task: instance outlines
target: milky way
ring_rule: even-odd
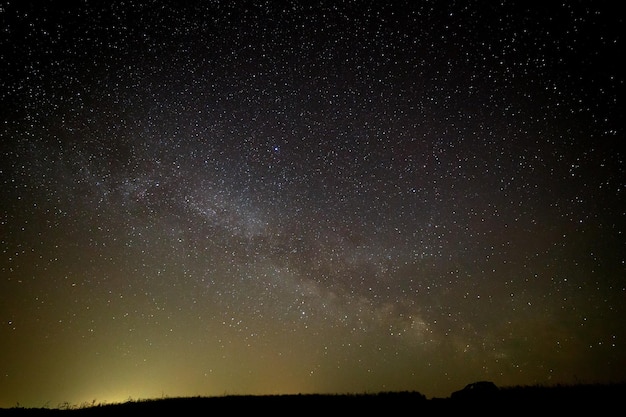
[[[523,2],[245,2],[76,2],[64,6],[22,1],[0,3],[1,184],[0,221],[0,406],[51,406],[167,396],[291,393],[352,393],[414,390],[431,396],[445,396],[475,380],[491,380],[500,386],[619,381],[626,377],[624,193],[624,156],[617,144],[624,139],[623,17],[606,3],[580,2],[529,7]]]

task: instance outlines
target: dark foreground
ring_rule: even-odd
[[[458,412],[464,414],[475,411],[483,415],[527,415],[531,413],[543,414],[549,411],[557,412],[561,415],[566,412],[591,414],[595,416],[620,414],[624,412],[626,401],[626,383],[606,385],[540,386],[506,387],[493,390],[460,390],[449,397],[428,399],[419,392],[390,392],[374,394],[339,395],[320,395],[314,394],[296,395],[244,396],[170,398],[135,401],[117,404],[98,405],[86,407],[69,407],[65,409],[39,408],[20,408],[0,409],[0,416],[112,416],[141,415],[154,416],[163,414],[181,416],[206,416],[241,412],[257,414],[268,412],[275,414],[302,414],[343,412],[385,415],[439,415],[443,412]]]

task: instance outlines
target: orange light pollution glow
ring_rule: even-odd
[[[51,407],[167,397],[249,394],[420,392],[428,397],[446,397],[472,381],[491,380],[499,386],[623,381],[626,373],[624,188],[623,111],[622,15],[605,4],[569,3],[536,7],[516,2],[481,2],[463,5],[434,2],[333,2],[242,5],[231,2],[146,3],[137,1],[66,5],[5,2],[1,5],[0,114],[0,407]]]

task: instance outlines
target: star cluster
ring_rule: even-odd
[[[626,368],[624,199],[623,130],[623,17],[605,3],[580,2],[529,7],[522,2],[221,2],[76,2],[63,6],[9,1],[1,3],[0,151],[0,406],[36,406],[168,396],[291,393],[350,393],[411,390],[442,397],[472,381],[488,379],[502,385],[621,381]]]

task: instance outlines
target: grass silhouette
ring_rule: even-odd
[[[486,415],[526,415],[531,412],[544,413],[550,411],[579,413],[584,410],[600,415],[622,409],[626,393],[626,382],[613,384],[544,385],[500,387],[488,396],[478,395],[452,395],[448,397],[428,399],[418,391],[384,392],[372,394],[305,394],[283,395],[228,395],[213,397],[179,397],[128,401],[123,403],[102,404],[86,403],[79,406],[72,406],[66,403],[56,408],[31,408],[17,407],[0,409],[0,416],[103,416],[148,415],[203,416],[224,413],[252,413],[257,414],[265,412],[292,414],[301,412],[305,414],[347,411],[351,414],[358,413],[385,415],[426,415],[450,412],[467,413],[471,411]]]

